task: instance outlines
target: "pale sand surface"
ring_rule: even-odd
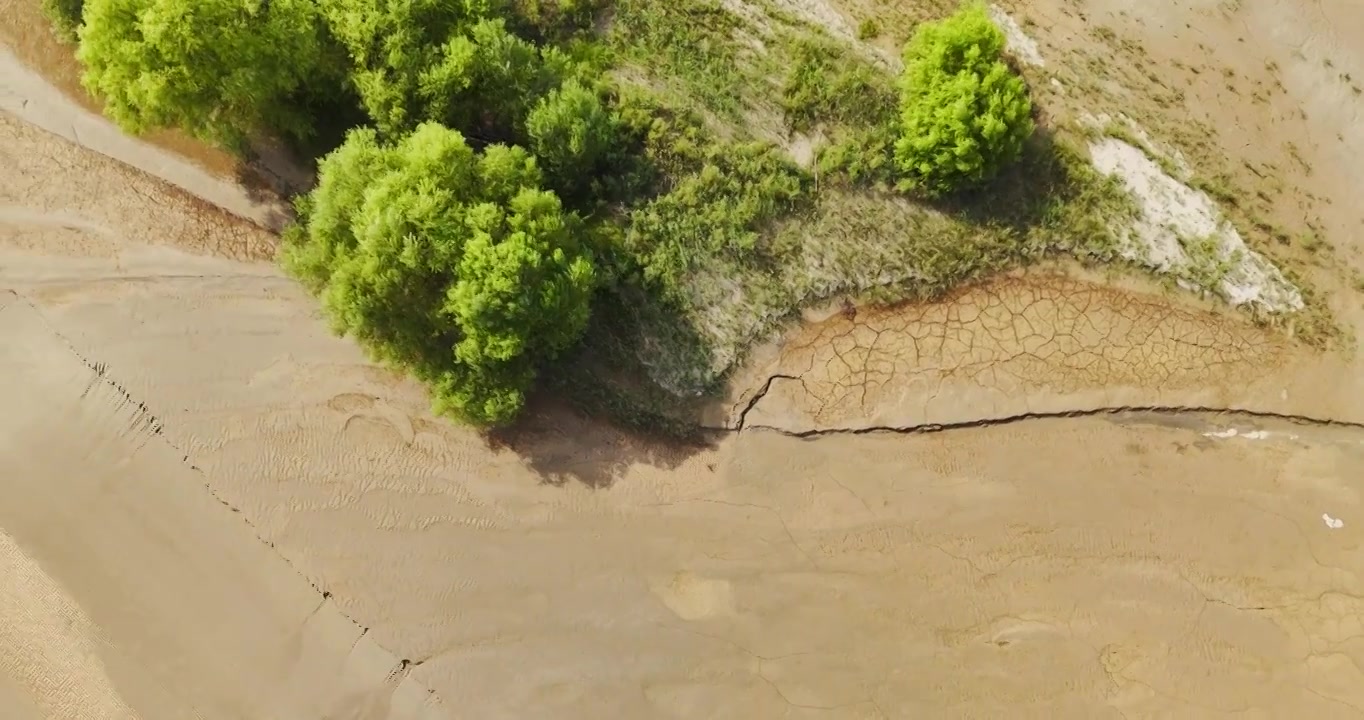
[[[399,659],[377,647],[369,636],[312,587],[205,488],[203,478],[159,434],[160,424],[110,379],[83,363],[27,302],[9,295],[0,314],[0,391],[9,403],[0,420],[0,551],[0,662],[7,696],[25,696],[19,711],[33,717],[87,718],[190,717],[291,717],[419,718],[443,716],[433,695],[409,678]]]
[[[1364,717],[1364,519],[1360,499],[1364,431],[1192,413],[1039,420],[932,434],[829,435],[805,441],[755,427],[804,431],[875,425],[945,423],[1120,405],[1236,407],[1356,422],[1364,418],[1358,359],[1352,351],[1319,356],[1225,314],[1133,289],[1028,274],[893,316],[865,312],[793,332],[801,341],[759,361],[802,368],[803,377],[762,396],[737,432],[702,450],[658,447],[547,408],[504,448],[431,417],[419,388],[369,364],[349,342],[329,336],[311,300],[266,262],[271,237],[108,160],[0,113],[0,380],[11,402],[0,423],[0,646],[0,717],[438,718]],[[734,416],[762,385],[750,383],[716,417]],[[877,335],[899,333],[903,350],[876,357]]]
[[[409,682],[430,688],[462,717],[1072,717],[1252,715],[1354,717],[1364,705],[1358,470],[1364,463],[1358,432],[1288,427],[1264,440],[1204,437],[1223,425],[1116,425],[1104,420],[1057,420],[927,436],[846,436],[804,441],[764,432],[740,433],[705,451],[662,450],[558,415],[547,415],[511,450],[489,450],[479,438],[429,417],[419,389],[367,364],[351,345],[328,335],[307,298],[268,266],[200,256],[140,243],[151,199],[121,197],[121,209],[81,215],[107,229],[104,258],[41,251],[47,227],[8,225],[0,279],[23,295],[3,310],[10,360],[3,376],[19,409],[6,416],[5,492],[20,493],[2,528],[49,579],[43,587],[88,619],[46,647],[51,662],[83,662],[81,698],[133,706],[144,718],[182,717],[179,700],[206,717],[235,717],[223,703],[354,703],[334,678],[357,629],[337,618],[313,655],[295,654],[289,629],[314,628],[322,597],[252,537],[246,523],[368,632],[380,661],[359,677],[379,687],[390,670],[410,660]],[[61,185],[5,182],[10,208],[48,207],[61,192],[84,196],[119,167],[13,124],[9,140],[50,149],[27,154],[80,161],[81,172]],[[164,430],[155,437],[97,400],[115,397],[105,384],[81,401],[92,374],[79,355],[155,413]],[[8,671],[42,712],[41,675],[10,650]],[[157,213],[192,212],[192,204],[162,194]],[[95,547],[118,558],[117,572],[90,573],[102,564]],[[34,597],[6,572],[7,598]],[[85,541],[63,556],[43,543]],[[93,470],[107,466],[128,475],[111,483]],[[1325,511],[1347,524],[1332,530],[1319,518]]]

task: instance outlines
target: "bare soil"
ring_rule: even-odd
[[[0,112],[0,390],[9,400],[0,433],[0,715],[19,718],[343,717],[442,718],[1360,717],[1364,712],[1364,506],[1364,370],[1352,345],[1312,351],[1285,332],[1153,288],[1054,269],[1004,278],[932,304],[824,317],[760,353],[714,421],[731,426],[705,447],[658,446],[547,405],[497,443],[432,417],[419,387],[368,362],[350,342],[331,336],[311,300],[267,261],[274,236],[208,205],[241,200],[219,185],[171,186],[86,148],[114,135],[62,137]],[[1292,34],[1362,77],[1347,4],[1263,5],[1226,15],[1217,3],[1143,5],[1139,19],[1095,3],[1029,3],[1046,67],[1066,67],[1067,34],[1109,23],[1161,60],[1193,66],[1196,45],[1160,45],[1188,19],[1246,69],[1281,51],[1285,91],[1310,111],[1299,151],[1314,172],[1282,176],[1281,223],[1308,206],[1330,249],[1283,246],[1357,333],[1361,298],[1341,276],[1356,264],[1354,154],[1352,114],[1312,95],[1282,38]],[[1236,147],[1254,110],[1189,83],[1183,93],[1221,114],[1209,142],[1235,160],[1283,144],[1280,126],[1265,124],[1253,148]],[[140,166],[153,172],[175,159],[139,145]],[[1120,407],[1162,409],[1066,418],[1064,414]]]

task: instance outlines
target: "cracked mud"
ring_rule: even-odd
[[[828,428],[872,427],[941,422],[952,413],[951,405],[966,406],[971,417],[992,414],[1050,409],[1043,398],[1090,393],[1112,399],[1135,387],[1143,399],[1190,397],[1217,388],[1241,390],[1272,372],[1287,356],[1286,342],[1275,334],[1211,312],[1176,307],[1169,299],[1094,285],[1057,276],[1006,278],[937,303],[882,310],[868,310],[797,329],[782,341],[777,358],[748,372],[775,378],[741,398],[729,422],[802,432]]]
[[[329,335],[311,300],[267,263],[272,236],[64,139],[0,113],[0,384],[10,403],[0,420],[0,715],[9,718],[347,717],[386,720],[449,718],[920,718],[1359,717],[1364,714],[1364,430],[1364,371],[1355,352],[1309,353],[1282,334],[1152,292],[1041,272],[1001,279],[935,303],[835,318],[796,330],[754,360],[716,422],[745,427],[707,448],[661,447],[546,407],[537,410],[522,433],[500,447],[430,416],[420,387],[368,363],[352,344]],[[1345,292],[1336,304],[1359,331],[1358,296]],[[952,432],[855,434],[873,428]]]

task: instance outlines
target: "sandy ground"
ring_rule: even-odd
[[[313,588],[206,490],[202,476],[160,437],[160,424],[97,367],[86,365],[27,302],[5,292],[0,311],[0,388],[12,409],[0,417],[0,576],[0,613],[0,667],[18,711],[5,707],[6,718],[277,717],[444,718],[429,691],[407,678],[406,668]]]
[[[0,386],[11,400],[0,424],[0,716],[22,718],[479,718],[1364,717],[1364,553],[1359,473],[1364,466],[1364,374],[1354,351],[1318,354],[1228,314],[1152,293],[1042,273],[1004,279],[933,306],[813,323],[758,360],[716,421],[745,425],[704,448],[659,447],[545,407],[499,446],[431,417],[418,387],[369,364],[349,342],[329,336],[311,300],[268,263],[271,235],[73,142],[108,136],[54,134],[0,111]],[[6,67],[5,86],[31,116],[59,117],[50,95],[23,96]],[[848,434],[846,428],[977,424],[941,432]],[[1121,406],[1166,408],[1161,412],[1007,420]],[[1195,409],[1227,408],[1316,418],[1299,424]],[[143,168],[169,167],[155,148],[139,148]],[[1331,207],[1350,207],[1350,186],[1338,187]]]

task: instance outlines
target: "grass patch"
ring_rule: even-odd
[[[892,79],[862,59],[854,57],[846,48],[832,40],[815,36],[793,36],[786,49],[787,69],[781,88],[781,104],[789,127],[803,132],[818,125],[851,127],[866,129],[886,126],[895,121],[897,97]]]
[[[1121,239],[1113,229],[1136,214],[1136,205],[1116,180],[1098,175],[1079,146],[1042,128],[1026,145],[1022,159],[978,190],[928,204],[892,191],[892,155],[898,120],[898,98],[893,77],[843,43],[782,16],[765,26],[763,57],[747,56],[748,66],[733,60],[742,54],[731,45],[724,69],[707,67],[711,44],[687,68],[691,78],[676,98],[644,100],[637,110],[647,155],[662,177],[656,196],[625,215],[628,252],[638,264],[638,278],[622,292],[618,314],[601,331],[617,339],[587,343],[631,354],[637,371],[666,391],[665,397],[699,397],[718,390],[751,345],[776,331],[803,306],[842,294],[882,302],[939,296],[967,281],[1051,257],[1070,256],[1091,263],[1116,261]],[[746,141],[737,126],[734,140],[721,140],[705,129],[698,112],[682,112],[678,106],[715,110],[717,97],[750,107],[776,100],[788,132],[815,132],[829,141],[819,149],[815,168],[808,172],[790,163],[777,146]],[[657,37],[689,37],[732,26],[728,20],[654,32]],[[717,96],[716,88],[739,81],[756,66],[777,82],[753,83]],[[657,22],[676,23],[691,15],[677,11],[636,7]],[[636,384],[644,418],[668,407]],[[684,94],[698,83],[708,84],[697,96]],[[636,33],[615,35],[617,41],[646,36]],[[624,53],[626,57],[644,57],[638,48]]]
[[[676,91],[703,104],[707,108],[728,119],[738,119],[745,105],[745,86],[747,78],[743,68],[751,64],[752,51],[740,45],[739,37],[745,30],[743,23],[717,0],[679,0],[675,2],[657,2],[653,0],[616,0],[608,42],[624,61],[647,70],[651,77],[676,86]]]

